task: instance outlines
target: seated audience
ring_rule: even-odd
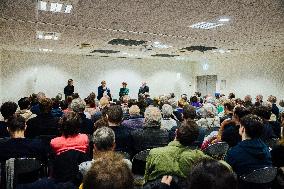
[[[37,115],[41,114],[40,105],[40,101],[46,98],[45,93],[41,92],[37,93],[39,94],[34,94],[31,96],[32,100],[33,101],[31,105],[31,109],[30,109],[32,113]]]
[[[196,123],[192,120],[188,120],[182,123],[180,127],[177,130],[175,140],[169,143],[168,146],[163,147],[155,148],[151,150],[147,159],[145,173],[144,177],[146,182],[154,180],[165,175],[174,175],[182,178],[186,178],[192,167],[199,161],[204,158],[210,158],[201,151],[197,150],[192,150],[187,147],[191,145],[197,139],[198,135],[198,127]]]
[[[94,144],[93,159],[92,161],[87,161],[80,164],[79,167],[80,172],[85,176],[86,174],[90,169],[93,163],[98,159],[107,154],[111,155],[115,148],[115,134],[112,129],[111,129],[107,127],[101,127],[94,132],[93,137]],[[123,161],[129,166],[130,170],[132,166],[132,163],[127,159],[123,159]]]
[[[132,152],[132,146],[133,144],[131,136],[130,131],[128,128],[121,125],[122,120],[123,116],[123,112],[121,106],[117,105],[114,105],[109,107],[107,112],[106,115],[108,120],[108,124],[110,128],[114,131],[115,135],[116,146],[115,150],[117,151],[121,151],[128,152],[130,155]]]
[[[252,108],[253,106],[252,99],[251,95],[246,95],[244,98],[244,105],[243,103],[244,107],[248,108]]]
[[[86,117],[85,111],[86,103],[82,100],[79,98],[77,98],[73,100],[72,99],[71,108],[74,112],[78,114],[80,121],[80,127],[79,132],[81,133],[88,134],[92,135],[94,130],[92,121]]]
[[[187,189],[237,189],[238,187],[237,179],[233,172],[227,167],[221,163],[215,160],[209,159],[204,159],[193,167],[189,174],[188,179],[188,185],[184,188]],[[171,188],[172,176],[164,176],[161,181],[161,185],[160,189],[169,189]]]
[[[9,101],[2,104],[0,110],[2,115],[4,119],[4,121],[0,121],[0,138],[9,137],[9,134],[7,130],[7,123],[9,119],[13,118],[14,115],[17,109],[18,105],[14,102],[11,102]]]
[[[172,129],[172,128],[177,126],[177,121],[170,117],[173,115],[173,111],[172,106],[168,104],[164,104],[162,107],[162,115],[163,117],[161,121],[161,128],[168,130],[168,131]]]
[[[220,118],[220,122],[221,124],[224,120],[228,119],[232,119],[233,115],[233,110],[235,106],[233,102],[229,101],[228,101],[224,103],[224,115]]]
[[[144,120],[143,116],[140,115],[140,110],[138,106],[136,105],[132,105],[129,109],[129,118],[123,121],[122,124],[122,125],[131,129],[142,129],[143,127]]]
[[[199,102],[198,101],[198,97],[196,96],[192,96],[190,99],[190,105],[196,107],[197,108],[199,108],[203,105]]]
[[[106,155],[100,158],[95,161],[85,177],[84,177],[82,189],[134,189],[134,179],[130,169],[129,168],[125,163],[122,157],[116,154],[111,155],[107,154]]]
[[[51,113],[53,117],[58,117],[58,118],[62,117],[63,113],[62,109],[60,107],[60,101],[58,97],[57,98],[53,98],[53,100],[52,98],[53,104],[52,108]]]
[[[262,133],[263,127],[263,122],[261,118],[255,115],[250,114],[243,117],[240,121],[241,125],[239,131],[242,138],[242,141],[228,151],[226,158],[227,163],[229,163],[238,176],[252,172],[253,170],[269,166],[272,166],[271,157],[268,147],[266,146],[260,138]]]
[[[92,116],[98,111],[100,110],[96,107],[96,96],[94,92],[91,92],[93,93],[89,93],[91,94],[86,98],[83,100],[87,103],[86,104],[85,112],[89,112],[87,113]]]
[[[273,124],[269,121],[271,114],[271,107],[267,106],[259,106],[254,109],[254,114],[262,118],[264,125],[263,130],[261,135],[261,139],[264,141],[267,141],[272,138],[277,138],[277,136],[280,136],[280,131],[281,129],[280,124],[275,125]]]
[[[54,135],[58,136],[59,134],[59,129],[58,131],[59,125],[59,118],[54,118],[51,113],[52,107],[52,100],[48,98],[43,98],[45,99],[40,100],[39,104],[39,108],[41,113],[36,117],[29,119],[27,123],[26,136],[28,138],[34,138],[41,135]]]
[[[133,131],[132,135],[133,139],[133,148],[135,149],[135,153],[137,153],[143,150],[155,148],[156,147],[165,146],[168,144],[169,140],[169,135],[167,131],[168,130],[161,129],[161,121],[162,117],[161,113],[159,109],[155,107],[148,107],[145,112],[144,115],[144,125],[143,129]]]
[[[16,111],[16,114],[18,114],[25,118],[26,121],[34,117],[36,117],[36,114],[34,114],[29,110],[30,106],[30,101],[28,97],[23,97],[25,98],[21,98],[18,102],[18,103],[20,110]]]
[[[50,143],[52,149],[55,153],[56,155],[60,155],[60,154],[72,149],[73,150],[77,150],[81,152],[86,153],[88,148],[89,143],[88,136],[85,134],[81,134],[79,133],[80,121],[79,115],[74,112],[69,112],[62,117],[59,123],[60,123],[60,130],[63,136],[52,139]]]
[[[41,160],[46,161],[48,153],[48,149],[46,145],[45,147],[42,142],[40,140],[32,139],[27,139],[24,135],[26,127],[25,119],[22,116],[18,115],[13,115],[15,116],[11,118],[10,117],[8,123],[7,121],[8,131],[9,133],[11,138],[4,142],[0,142],[0,161],[2,161],[6,160],[10,158],[17,158],[28,157],[37,158]]]

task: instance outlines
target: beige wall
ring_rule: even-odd
[[[280,54],[269,54],[230,56],[226,56],[216,59],[208,60],[209,69],[205,72],[202,68],[203,62],[190,62],[176,61],[171,59],[149,60],[101,58],[41,53],[28,53],[5,51],[0,52],[1,72],[1,93],[0,98],[2,102],[8,100],[18,100],[20,97],[41,91],[45,92],[48,96],[53,97],[59,92],[63,93],[63,89],[68,79],[72,77],[75,81],[75,92],[79,92],[84,99],[91,91],[97,92],[97,88],[101,80],[106,80],[115,98],[117,98],[119,89],[122,81],[127,81],[130,89],[130,96],[136,99],[138,89],[142,81],[147,81],[150,88],[151,95],[154,96],[174,91],[178,96],[183,93],[192,94],[195,90],[195,76],[216,74],[218,78],[217,90],[227,95],[230,92],[235,92],[238,97],[242,97],[249,93],[253,96],[260,93],[266,97],[271,94],[275,94],[279,98],[284,99],[284,57]],[[227,88],[220,90],[220,80],[226,80]],[[181,78],[177,79],[177,73],[181,73]]]
[[[280,98],[284,99],[284,56],[280,53],[274,53],[270,54],[262,54],[246,55],[232,56],[228,55],[226,59],[225,55],[221,58],[207,62],[209,66],[207,71],[203,70],[201,62],[196,65],[196,75],[207,75],[216,74],[218,78],[217,90],[227,95],[228,93],[233,92],[239,97],[243,97],[248,94],[252,95],[254,97],[258,94],[263,94],[265,98],[269,95],[273,94]],[[226,89],[220,90],[220,80],[226,80]]]
[[[106,80],[115,98],[117,98],[119,89],[122,81],[126,81],[130,90],[130,97],[137,98],[138,89],[142,81],[147,81],[150,88],[150,94],[153,96],[174,92],[179,95],[183,93],[193,93],[193,87],[188,87],[194,80],[194,66],[192,62],[168,62],[161,60],[152,60],[124,59],[100,58],[81,56],[72,56],[43,53],[28,53],[4,51],[1,64],[1,81],[3,81],[1,85],[5,90],[1,90],[1,94],[3,101],[10,100],[16,100],[23,96],[26,96],[32,93],[41,91],[45,92],[48,96],[53,97],[59,92],[63,93],[63,89],[68,79],[71,78],[75,80],[75,92],[79,92],[84,99],[91,91],[97,92],[97,88],[102,80]],[[181,73],[181,78],[177,79],[177,73]]]

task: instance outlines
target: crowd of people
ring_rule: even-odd
[[[74,93],[73,81],[69,80],[64,90],[65,101],[60,94],[53,98],[49,98],[42,92],[21,98],[17,103],[9,101],[1,104],[1,113],[4,119],[0,124],[0,161],[4,162],[11,158],[17,158],[30,157],[39,159],[44,164],[49,166],[49,177],[38,180],[32,183],[19,184],[17,188],[70,188],[93,189],[133,189],[135,185],[135,180],[132,169],[132,157],[141,151],[150,150],[146,162],[143,188],[178,188],[191,189],[214,188],[232,189],[248,187],[247,183],[241,181],[240,177],[261,168],[270,167],[279,167],[278,176],[268,185],[277,188],[283,187],[284,147],[284,104],[282,99],[277,106],[277,97],[270,95],[266,101],[262,95],[257,95],[254,102],[249,94],[244,99],[236,98],[233,92],[227,96],[219,94],[202,96],[198,91],[188,99],[185,93],[178,100],[173,93],[153,98],[149,96],[149,89],[144,82],[139,93],[138,100],[129,98],[125,82],[120,92],[120,99],[114,102],[104,80],[98,90],[98,96],[93,92],[83,100],[78,93]],[[203,151],[210,146],[219,142],[226,142],[230,148],[223,159],[216,159]],[[268,187],[263,184],[256,187]],[[276,142],[271,146],[271,140]]]

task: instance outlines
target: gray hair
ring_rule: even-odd
[[[157,107],[149,107],[147,108],[146,109],[144,114],[145,120],[144,118],[145,124],[145,126],[148,127],[153,127],[158,126],[156,127],[160,126],[162,117],[161,112]]]
[[[173,114],[173,110],[172,106],[168,104],[164,104],[162,107],[162,113],[165,117],[169,117]]]
[[[113,146],[115,142],[115,134],[113,130],[111,128],[107,127],[102,127],[98,129],[93,133],[93,139],[95,147],[96,145],[97,150],[102,151],[106,151],[110,150]]]
[[[83,99],[77,98],[73,100],[72,100],[71,104],[71,108],[74,112],[79,113],[80,113],[84,112],[86,105],[85,101],[81,100]]]
[[[132,105],[129,109],[129,114],[132,115],[139,115],[140,113],[140,108],[136,105]]]

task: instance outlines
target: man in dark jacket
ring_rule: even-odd
[[[114,131],[115,135],[115,140],[116,144],[115,151],[122,151],[132,154],[132,146],[133,144],[132,139],[130,134],[130,130],[128,128],[121,125],[122,120],[123,116],[123,112],[121,106],[117,105],[113,105],[108,108],[107,114],[108,124],[110,128]]]
[[[65,100],[66,100],[68,96],[72,96],[74,92],[73,80],[71,79],[68,80],[68,85],[64,88]]]
[[[239,133],[242,137],[242,141],[237,145],[229,150],[225,160],[230,164],[238,176],[249,173],[256,169],[263,168],[268,166],[272,166],[271,156],[268,148],[260,138],[262,132],[263,126],[263,122],[261,118],[255,115],[249,114],[241,119],[240,124],[241,122]]]
[[[161,129],[161,121],[162,117],[161,113],[159,109],[155,107],[148,107],[145,112],[144,114],[145,118],[144,123],[144,128],[139,130],[133,131],[132,136],[133,136],[134,144],[135,153],[137,153],[143,150],[150,149],[158,147],[166,146],[168,144],[169,140],[169,134],[167,130],[163,129]]]
[[[0,110],[2,115],[4,119],[4,121],[0,121],[0,138],[9,137],[9,134],[7,130],[7,124],[8,120],[12,118],[16,111],[18,106],[15,102],[11,102],[9,101],[2,104]]]
[[[36,117],[32,118],[27,122],[26,137],[29,138],[33,138],[37,137],[41,135],[59,135],[59,122],[58,124],[59,119],[52,116],[51,112],[53,104],[52,100],[48,98],[43,98],[45,99],[40,100],[39,104],[39,108],[41,113]]]

